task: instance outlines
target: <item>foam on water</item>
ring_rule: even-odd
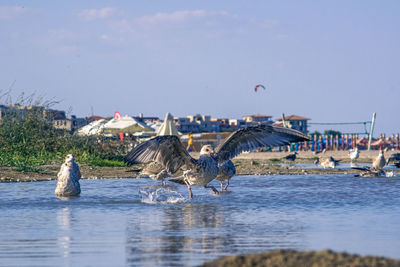
[[[164,204],[169,203],[182,203],[187,201],[188,200],[179,193],[169,188],[166,188],[162,187],[160,188],[140,188],[139,191],[142,203],[151,204],[156,204],[160,203]]]

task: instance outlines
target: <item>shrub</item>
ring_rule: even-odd
[[[105,140],[101,137],[90,137],[73,135],[66,131],[58,130],[53,127],[52,120],[46,116],[46,110],[50,102],[42,103],[37,101],[32,105],[23,105],[28,101],[22,101],[17,104],[11,105],[2,116],[0,123],[0,165],[16,167],[17,171],[41,171],[40,166],[51,163],[55,161],[62,161],[66,154],[74,154],[78,162],[101,166],[124,166],[123,157],[127,153],[127,148],[119,143],[112,140]],[[99,145],[99,140],[102,145]]]

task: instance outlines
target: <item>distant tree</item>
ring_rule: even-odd
[[[325,130],[324,133],[324,135],[331,135],[341,137],[342,133],[340,131],[330,130]]]
[[[316,136],[318,137],[322,135],[320,132],[316,131],[314,131],[314,132],[309,134],[313,139],[315,135]]]

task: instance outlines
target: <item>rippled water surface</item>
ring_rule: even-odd
[[[3,266],[195,266],[220,256],[240,253],[257,252],[281,248],[305,250],[326,248],[365,255],[370,254],[400,258],[400,178],[355,178],[351,175],[310,175],[306,176],[256,176],[234,177],[231,182],[230,192],[219,195],[212,195],[209,189],[194,187],[194,199],[188,200],[186,186],[174,185],[167,188],[160,188],[157,182],[147,179],[133,179],[81,180],[82,195],[78,198],[60,199],[54,196],[56,181],[21,183],[0,183],[0,262]]]

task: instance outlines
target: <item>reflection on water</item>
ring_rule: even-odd
[[[128,222],[127,229],[127,244],[128,262],[133,263],[144,261],[139,265],[143,265],[150,259],[158,265],[165,264],[170,266],[175,265],[180,266],[183,264],[198,263],[199,259],[192,260],[193,254],[220,254],[226,252],[224,248],[233,243],[232,238],[224,230],[226,217],[220,212],[217,205],[207,205],[190,203],[186,203],[178,206],[168,206],[156,211],[151,209],[141,215],[139,219],[135,218]],[[202,256],[206,260],[208,256]],[[138,233],[145,233],[139,236]]]
[[[71,217],[71,212],[69,207],[64,207],[66,208],[63,208],[57,212],[57,225],[58,225],[61,232],[64,233],[62,236],[58,237],[57,243],[64,258],[68,257],[70,254],[71,236],[70,238]]]
[[[77,265],[114,266],[194,266],[221,256],[242,253],[252,253],[275,249],[288,248],[301,250],[326,249],[362,254],[370,254],[400,258],[400,234],[400,181],[399,177],[385,178],[355,178],[351,175],[316,175],[303,176],[261,176],[233,177],[230,193],[215,195],[200,187],[193,188],[195,197],[191,200],[187,200],[187,187],[178,185],[162,188],[155,186],[157,182],[146,179],[83,180],[81,197],[66,200],[56,198],[53,193],[55,181],[31,183],[0,183],[0,261],[3,266],[73,266]],[[151,198],[150,204],[145,202]]]

